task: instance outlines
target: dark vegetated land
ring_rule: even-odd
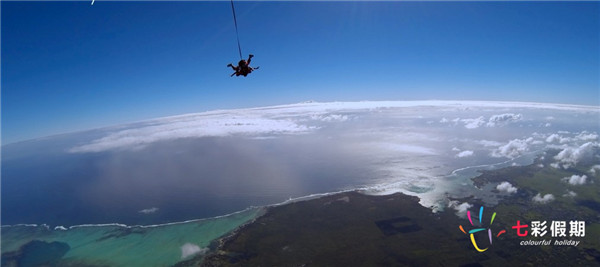
[[[573,186],[563,181],[564,177],[590,170],[588,165],[566,170],[549,167],[549,163],[538,159],[533,165],[482,172],[481,176],[474,178],[475,184],[498,183],[508,181],[519,189],[517,193],[505,196],[499,204],[493,207],[485,207],[481,227],[478,219],[480,200],[469,199],[474,226],[465,218],[457,217],[453,209],[447,209],[443,212],[435,213],[419,204],[417,198],[398,193],[386,196],[369,196],[354,191],[270,208],[266,215],[240,229],[232,236],[222,239],[219,249],[205,258],[201,264],[199,259],[181,262],[180,266],[413,266],[600,266],[600,219],[596,210],[600,189],[600,178],[588,174],[589,182],[582,186]],[[550,222],[554,220],[566,221],[568,232],[569,220],[586,221],[586,237],[556,237],[550,237],[550,228],[544,237],[518,237],[513,227],[519,219],[524,225],[537,220]],[[491,228],[494,237],[490,246],[487,231],[475,236],[480,248],[490,247],[487,251],[480,253],[475,250],[468,236],[459,230],[459,224],[467,231],[478,227]],[[519,242],[528,240],[574,240],[581,241],[578,246],[522,246]],[[533,203],[532,198],[538,193],[544,194],[551,193],[557,198],[548,204]],[[575,197],[563,196],[568,188],[579,195]],[[493,225],[488,225],[493,212],[497,213]],[[506,234],[496,237],[501,230],[507,230]]]

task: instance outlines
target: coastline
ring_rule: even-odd
[[[102,227],[113,226],[127,228],[150,228],[198,222],[207,220],[223,218],[245,212],[249,210],[266,208],[290,204],[300,201],[304,201],[343,193],[356,191],[368,195],[391,195],[399,192],[413,196],[419,197],[419,193],[410,194],[410,192],[404,192],[398,189],[387,190],[386,188],[391,186],[395,183],[384,183],[350,189],[321,193],[316,193],[288,199],[281,202],[259,206],[250,206],[245,209],[221,215],[210,217],[193,219],[159,224],[145,225],[129,225],[116,222],[112,223],[92,224],[86,224],[74,225],[66,227],[63,225],[57,225],[53,227],[47,224],[32,224],[24,223],[9,225],[0,225],[0,228],[19,227],[46,227],[55,230],[73,229],[87,227]],[[503,161],[489,164],[478,165],[462,167],[451,171],[449,174],[439,177],[441,179],[457,175],[461,172],[469,171],[475,174],[471,177],[464,178],[471,179],[481,175],[481,171],[491,171],[508,167],[513,165],[507,165],[525,158],[545,152],[541,150],[527,152],[521,156]],[[528,165],[534,163],[532,161],[523,165]],[[430,206],[423,205],[427,207],[432,207]]]
[[[243,210],[224,215],[214,217],[153,225],[134,225],[130,226],[116,223],[110,224],[88,224],[71,226],[67,228],[58,225],[52,229],[47,225],[28,224],[10,225],[2,226],[2,230],[13,228],[42,228],[42,238],[35,238],[31,240],[41,240],[47,242],[58,241],[63,239],[43,237],[48,234],[67,236],[75,232],[82,231],[87,234],[76,238],[83,238],[87,235],[98,235],[94,240],[121,242],[117,239],[123,236],[140,235],[145,235],[152,231],[167,231],[167,237],[169,229],[181,227],[185,228],[220,221],[227,221],[235,217],[243,216],[247,213],[252,213],[251,217],[247,217],[237,224],[208,240],[192,243],[197,244],[200,252],[190,257],[183,257],[179,259],[172,258],[170,261],[172,266],[197,266],[205,263],[205,257],[212,261],[216,257],[222,260],[223,252],[237,242],[240,236],[250,231],[258,225],[266,218],[273,216],[273,211],[289,209],[293,207],[318,203],[326,205],[350,202],[356,198],[379,202],[386,199],[402,199],[418,204],[409,210],[418,210],[423,217],[431,217],[448,222],[460,223],[460,218],[454,214],[454,209],[440,210],[436,212],[433,208],[425,206],[421,203],[422,199],[417,195],[412,195],[401,192],[386,194],[368,192],[375,187],[365,187],[334,192],[313,194],[295,198],[291,198],[282,202],[258,207],[250,207]],[[468,201],[477,205],[483,205],[487,202],[474,193],[479,191],[478,180],[491,173],[521,168],[537,168],[537,159],[527,165],[521,165],[516,167],[511,162],[526,160],[532,155],[538,155],[541,151],[533,151],[521,157],[497,163],[459,168],[445,177],[458,175],[462,172],[476,175],[467,175],[460,178],[468,180],[472,183],[471,194],[464,198],[449,195],[444,196],[450,200]],[[3,258],[7,252],[15,251],[15,244],[5,243],[5,235],[3,235],[3,245],[9,244],[12,250],[7,250],[7,246],[3,246]],[[73,253],[77,256],[67,254],[66,259],[80,259],[89,254]],[[180,244],[174,245],[171,254],[177,255]],[[396,217],[384,217],[377,219],[383,221],[392,219]],[[359,214],[364,211],[358,209],[349,214]],[[118,264],[114,265],[102,263],[109,266],[126,266],[126,264]],[[197,230],[192,231],[197,235],[201,233]],[[413,222],[420,219],[410,217]],[[87,264],[85,260],[75,262]],[[498,182],[488,180],[487,184]],[[456,240],[462,238],[455,235]],[[511,196],[501,196],[505,199]],[[449,230],[448,234],[455,234]],[[99,234],[102,230],[106,233]],[[348,197],[348,201],[344,199]]]
[[[401,193],[373,196],[354,191],[340,193],[306,201],[271,207],[266,213],[221,239],[217,248],[194,264],[183,263],[176,267],[197,266],[302,266],[306,265],[325,266],[333,265],[386,266],[518,266],[523,265],[600,266],[600,223],[596,210],[600,205],[600,198],[597,194],[598,182],[593,183],[586,187],[577,188],[580,195],[579,200],[567,196],[557,197],[553,205],[537,203],[531,198],[538,193],[564,189],[559,183],[566,173],[590,169],[585,165],[573,170],[565,170],[538,166],[543,156],[534,163],[524,166],[511,166],[481,173],[477,178],[488,185],[507,180],[519,188],[517,194],[501,194],[502,201],[494,205],[486,205],[483,200],[472,195],[462,200],[472,204],[473,210],[485,206],[484,219],[492,216],[491,212],[498,213],[490,228],[495,233],[503,229],[508,229],[506,235],[494,238],[494,243],[483,243],[489,250],[484,253],[476,252],[467,236],[457,229],[459,225],[470,227],[464,213],[450,209],[435,213],[418,203],[418,198]],[[529,223],[536,219],[540,220],[585,221],[588,231],[585,236],[571,237],[566,239],[550,237],[518,236],[509,228],[518,220]],[[536,245],[523,245],[525,240],[547,240]],[[583,201],[587,201],[589,205],[579,205]],[[557,189],[553,189],[555,182],[559,185]],[[553,181],[543,183],[539,180]],[[595,174],[592,179],[599,179]]]

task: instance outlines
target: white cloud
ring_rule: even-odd
[[[574,197],[578,195],[574,192],[569,190],[566,191],[568,192],[564,194],[563,197]]]
[[[464,123],[465,123],[465,128],[470,129],[474,129],[479,127],[485,125],[485,118],[482,116],[479,117],[474,119],[464,119],[460,120]]]
[[[563,144],[571,143],[573,140],[572,138],[568,137],[561,137],[560,139],[560,143]]]
[[[588,142],[578,147],[569,147],[564,149],[553,158],[557,160],[562,164],[562,167],[566,169],[572,166],[576,166],[579,162],[592,160],[594,153],[598,147],[597,143]]]
[[[488,127],[493,127],[507,124],[513,122],[520,121],[522,118],[522,114],[505,113],[505,114],[494,115],[490,117],[486,125]]]
[[[448,205],[448,207],[453,208],[457,211],[456,213],[457,215],[462,217],[466,216],[466,214],[469,208],[473,207],[473,205],[466,202],[459,204],[459,202],[457,201],[450,201]]]
[[[554,200],[556,198],[551,194],[547,194],[542,197],[540,193],[539,193],[531,199],[533,200],[533,201],[538,203],[545,204]]]
[[[346,121],[349,119],[347,115],[331,114],[329,115],[313,115],[312,114],[311,119],[326,122],[331,122],[335,121],[342,122]]]
[[[505,181],[497,185],[496,189],[502,192],[505,192],[511,194],[516,192],[517,190],[517,188],[513,186],[513,185],[506,181]]]
[[[182,254],[181,259],[184,259],[196,254],[205,254],[210,249],[206,248],[201,248],[197,245],[190,243],[185,243],[181,248]]]
[[[139,149],[155,142],[185,138],[193,138],[215,136],[227,136],[239,134],[244,135],[285,134],[302,133],[314,129],[306,126],[297,124],[291,120],[262,118],[251,114],[247,115],[222,114],[212,115],[202,115],[202,113],[154,120],[149,122],[144,126],[136,128],[123,130],[111,133],[106,136],[83,145],[72,148],[68,151],[74,153],[97,152],[119,149]]]
[[[523,153],[528,151],[528,147],[527,140],[515,139],[510,141],[506,144],[497,148],[497,149],[492,152],[492,156],[496,157],[500,157],[515,158],[522,155]]]
[[[146,214],[151,214],[156,212],[160,209],[159,208],[153,207],[151,208],[145,209],[138,211],[139,213]]]
[[[482,140],[481,140],[476,142],[477,143],[484,146],[485,147],[496,147],[502,145],[502,143],[496,141]]]
[[[546,134],[535,132],[534,132],[530,135],[537,138],[543,138],[547,135]]]
[[[572,185],[581,185],[585,183],[586,183],[587,176],[585,175],[580,176],[578,175],[573,175],[570,177],[566,177],[562,179]]]
[[[552,134],[546,138],[546,142],[550,143],[554,143],[560,141],[561,138],[560,135],[556,134]]]
[[[457,152],[461,150],[456,147],[453,147],[452,150],[453,151]]]
[[[486,121],[485,117],[481,116],[477,118],[465,119],[461,119],[457,118],[451,121],[456,123],[460,122],[464,123],[464,127],[468,129],[474,129],[478,128],[482,126],[491,127],[502,126],[512,122],[520,121],[522,118],[522,114],[504,113],[506,114],[493,115]],[[448,120],[444,118],[441,122],[448,122]]]
[[[582,141],[594,141],[598,140],[598,134],[594,133],[590,133],[586,131],[584,131],[579,134],[580,135],[575,136],[575,139]]]
[[[466,151],[459,152],[456,156],[460,158],[473,156],[474,154],[474,152],[469,150],[464,150]]]
[[[365,101],[361,102],[301,103],[297,104],[235,110],[215,111],[162,118],[131,124],[118,126],[111,129],[101,129],[107,133],[100,138],[82,143],[67,151],[75,153],[99,152],[113,150],[143,148],[155,142],[186,138],[215,137],[237,135],[249,135],[248,137],[289,134],[307,133],[319,128],[301,124],[313,114],[317,114],[315,118],[324,121],[337,121],[354,120],[353,116],[346,115],[350,111],[382,111],[388,109],[410,108],[415,110],[420,109],[427,111],[431,108],[446,108],[450,111],[467,109],[478,112],[478,108],[525,109],[546,109],[583,112],[597,112],[597,108],[581,106],[533,103],[466,101]],[[472,129],[484,126],[495,126],[522,120],[523,114],[508,113],[490,116],[488,120],[482,116],[477,118],[448,120],[454,116],[449,112],[440,122],[452,122],[463,125],[467,128]]]
[[[547,137],[545,141],[548,143],[557,143],[564,144],[572,142],[573,140],[572,138],[563,136],[558,134],[551,134],[551,135]]]
[[[595,165],[591,167],[589,171],[590,174],[595,175],[596,175],[597,170],[600,171],[600,165]]]
[[[543,143],[543,141],[537,140],[533,141],[530,143],[533,145],[542,145]]]

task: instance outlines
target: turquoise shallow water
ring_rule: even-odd
[[[37,240],[53,244],[50,248],[58,247],[65,248],[64,244],[68,245],[68,250],[61,259],[60,249],[58,264],[66,266],[171,266],[192,256],[185,257],[184,253],[204,253],[212,241],[229,233],[233,230],[263,213],[264,209],[260,208],[252,208],[244,211],[221,217],[171,224],[152,226],[131,226],[117,225],[75,226],[66,230],[52,229],[46,226],[10,226],[2,227],[2,253],[3,261],[2,266],[8,266],[12,263],[20,263],[45,261],[49,253],[21,253],[22,257],[14,256],[25,244],[40,244],[32,241]]]

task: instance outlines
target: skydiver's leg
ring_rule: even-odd
[[[253,54],[249,54],[249,57],[247,61],[247,64],[249,67],[251,60],[254,56]]]

